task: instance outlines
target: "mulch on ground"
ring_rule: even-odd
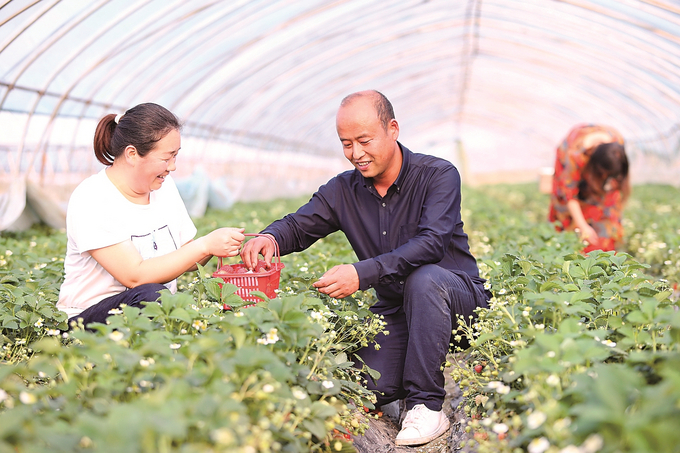
[[[462,409],[458,407],[463,398],[462,393],[457,383],[450,377],[450,368],[446,368],[445,372],[446,382],[445,386],[447,394],[443,407],[444,411],[449,418],[451,425],[447,432],[433,441],[424,445],[411,447],[395,446],[394,441],[400,428],[397,421],[387,416],[383,416],[379,418],[367,418],[369,427],[363,436],[353,436],[353,443],[358,453],[446,453],[463,451],[468,452],[473,451],[468,448],[460,449],[460,441],[472,439],[472,435],[465,432],[465,427],[469,419]]]

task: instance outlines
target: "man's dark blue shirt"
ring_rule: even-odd
[[[361,291],[374,287],[380,301],[372,308],[375,313],[389,314],[396,312],[402,303],[404,281],[411,272],[424,264],[436,264],[457,273],[466,272],[476,284],[483,284],[484,280],[480,278],[475,258],[471,254],[461,218],[461,184],[459,172],[449,161],[432,156],[414,153],[399,143],[404,158],[399,175],[384,197],[379,196],[370,178],[364,178],[357,169],[341,173],[319,188],[310,201],[295,212],[273,223],[262,232],[274,235],[279,244],[282,255],[303,250],[319,239],[339,230],[343,231],[359,259],[354,265],[359,277]]]

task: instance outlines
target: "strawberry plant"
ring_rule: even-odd
[[[672,427],[680,424],[680,382],[676,371],[680,353],[680,313],[669,277],[674,278],[661,264],[662,257],[644,253],[649,250],[662,248],[651,242],[631,253],[593,252],[586,256],[580,253],[581,246],[572,233],[559,234],[546,230],[543,224],[529,225],[497,218],[507,215],[509,207],[491,211],[485,218],[474,218],[473,231],[483,231],[486,238],[502,237],[503,241],[486,240],[481,268],[494,295],[489,308],[478,311],[478,319],[469,327],[462,323],[457,333],[470,339],[471,346],[459,359],[452,373],[460,383],[465,395],[464,410],[472,417],[468,429],[473,431],[477,451],[514,451],[519,448],[533,453],[551,452],[674,451],[680,440],[680,434]],[[671,219],[660,229],[661,220],[649,221],[648,214],[635,211],[637,202],[632,202],[630,211],[631,225],[639,218],[647,218],[645,232],[633,234],[628,246],[643,236],[658,241],[660,237],[671,239],[675,226]],[[478,372],[481,361],[487,362],[482,373]],[[541,198],[536,194],[515,199]],[[666,207],[656,213],[667,213]]]
[[[245,309],[233,286],[211,278],[217,260],[179,279],[179,291],[141,309],[123,307],[92,332],[76,329],[64,335],[66,316],[54,308],[62,278],[66,233],[39,226],[22,233],[1,233],[0,239],[0,451],[352,451],[351,438],[367,427],[357,411],[374,407],[352,355],[382,329],[382,320],[368,311],[376,296],[369,290],[338,301],[319,294],[311,284],[331,266],[357,260],[341,232],[325,238],[306,251],[286,256],[278,297]],[[531,185],[465,188],[463,214],[470,243],[493,299],[472,324],[461,324],[455,335],[469,338],[472,347],[455,355],[453,374],[465,392],[464,409],[470,417],[470,448],[480,451],[526,451],[534,453],[675,451],[679,445],[680,369],[680,322],[676,289],[680,274],[680,218],[675,187],[636,187],[625,213],[626,241],[620,253],[581,254],[582,245],[574,234],[556,232],[546,220],[548,200]],[[200,235],[225,224],[256,232],[306,201],[298,200],[237,204],[228,212],[210,211],[196,222]]]

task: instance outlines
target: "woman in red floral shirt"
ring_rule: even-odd
[[[616,249],[623,237],[621,218],[623,206],[630,193],[630,184],[628,174],[628,162],[624,147],[624,141],[621,135],[611,127],[588,124],[581,124],[574,127],[557,149],[549,218],[555,225],[557,230],[575,230],[586,243],[585,253],[596,249],[608,251]]]

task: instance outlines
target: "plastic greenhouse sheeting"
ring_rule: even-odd
[[[23,178],[66,198],[71,187],[101,167],[92,156],[91,139],[98,119],[106,113],[120,113],[141,102],[157,102],[175,112],[184,122],[182,152],[175,179],[189,178],[198,164],[235,199],[245,200],[310,193],[336,172],[346,169],[334,126],[334,114],[343,96],[360,89],[379,89],[393,102],[401,128],[401,141],[413,150],[443,156],[458,166],[466,183],[537,180],[540,169],[553,164],[555,146],[575,123],[588,122],[608,124],[620,130],[626,139],[634,182],[677,182],[680,168],[680,2],[665,0],[387,0],[286,1],[278,0],[82,0],[0,1],[0,167],[2,228],[12,223],[18,204],[4,200],[20,196]]]

